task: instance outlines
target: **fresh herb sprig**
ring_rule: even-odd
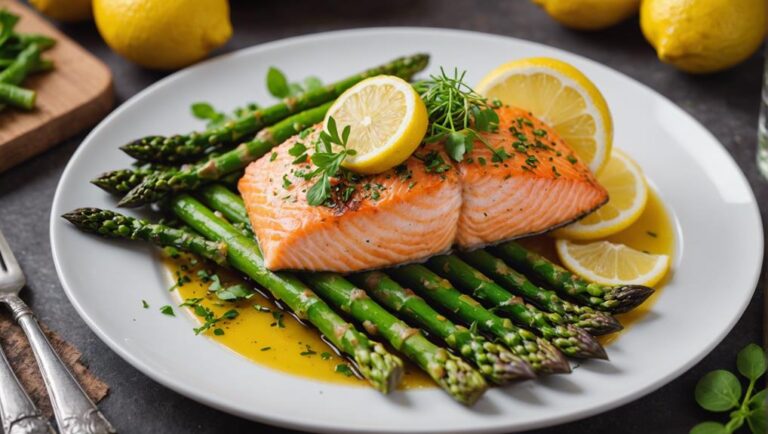
[[[498,116],[494,109],[499,107],[499,102],[490,103],[464,82],[466,71],[459,72],[455,67],[451,76],[441,67],[439,75],[431,75],[429,79],[415,83],[414,87],[426,105],[430,122],[427,134],[424,140],[427,143],[444,140],[446,150],[452,159],[458,162],[462,161],[465,154],[473,149],[474,141],[478,140],[492,151],[494,162],[501,162],[511,157],[503,148],[496,149],[477,132],[494,132],[498,130],[499,120]]]
[[[707,373],[698,383],[695,390],[695,399],[702,408],[714,412],[729,412],[730,420],[725,424],[709,421],[698,424],[691,429],[690,434],[732,434],[746,422],[751,432],[755,434],[763,434],[767,432],[766,420],[768,388],[755,393],[755,387],[759,378],[765,374],[767,365],[765,351],[757,345],[751,343],[737,354],[737,369],[748,381],[748,386],[743,396],[741,382],[732,372],[725,370],[717,370]]]
[[[206,128],[210,129],[222,127],[225,124],[230,121],[252,113],[258,110],[259,106],[254,103],[249,103],[244,106],[235,108],[230,114],[219,111],[211,104],[207,102],[196,102],[191,105],[190,109],[192,113],[196,118],[207,121]]]
[[[320,79],[314,76],[311,76],[304,79],[303,83],[289,82],[285,74],[273,65],[267,72],[266,81],[267,88],[271,95],[277,98],[284,98],[297,95],[301,93],[313,90],[322,87],[322,83]]]
[[[340,135],[334,117],[329,117],[326,127],[320,134],[315,146],[315,151],[309,159],[317,168],[303,176],[308,180],[320,176],[319,180],[310,187],[307,192],[307,201],[309,205],[314,206],[325,204],[331,197],[331,187],[330,178],[337,176],[342,169],[341,165],[345,158],[356,154],[355,149],[348,149],[347,145],[351,129],[349,125],[345,126]],[[295,163],[306,161],[306,146],[297,144],[288,152],[296,158]]]

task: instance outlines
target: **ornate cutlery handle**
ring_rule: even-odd
[[[26,334],[45,382],[60,432],[64,434],[106,434],[115,433],[114,429],[82,389],[56,353],[45,336],[31,310],[20,298],[9,293],[5,298],[13,313],[14,317]]]
[[[43,416],[22,387],[14,373],[2,349],[0,349],[0,416],[3,432],[7,434],[55,434],[47,419]]]

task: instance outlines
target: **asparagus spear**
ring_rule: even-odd
[[[23,49],[20,54],[16,57],[15,61],[0,73],[0,83],[15,85],[20,84],[31,70],[37,65],[40,60],[40,48],[35,44],[31,44]]]
[[[138,185],[149,175],[156,172],[158,169],[151,167],[141,168],[121,169],[106,172],[89,182],[112,194],[124,194]]]
[[[335,273],[323,272],[302,273],[302,278],[313,286],[318,293],[331,304],[349,314],[364,325],[365,329],[372,335],[381,335],[393,347],[404,354],[429,375],[435,382],[455,399],[463,404],[471,405],[486,391],[487,385],[481,374],[461,359],[453,355],[445,349],[437,346],[424,337],[418,329],[411,328],[374,301],[370,299],[366,293],[347,280]]]
[[[444,317],[428,305],[422,298],[403,288],[382,272],[374,271],[351,276],[350,280],[362,288],[377,301],[403,318],[416,324],[432,335],[440,339],[462,357],[473,362],[482,374],[489,380],[497,384],[505,384],[511,381],[530,378],[535,376],[529,365],[502,345],[493,343]]]
[[[14,85],[0,82],[0,104],[7,104],[28,110],[31,110],[34,106],[36,98],[36,92],[31,90]]]
[[[552,373],[565,373],[570,372],[570,366],[562,354],[549,342],[526,330],[516,327],[511,320],[499,317],[481,306],[479,302],[455,289],[450,283],[425,267],[417,264],[412,264],[393,269],[389,272],[402,284],[412,289],[418,294],[446,311],[452,312],[465,323],[470,324],[498,338],[516,354],[531,365],[537,373],[547,374]]]
[[[393,317],[389,314],[383,316],[379,315],[382,308],[368,306],[380,322],[371,322],[391,344],[395,348],[402,351],[423,369],[444,389],[462,403],[471,404],[480,396],[485,388],[484,381],[478,381],[477,373],[458,359],[443,355],[444,350],[425,345],[423,336],[419,334],[409,337],[405,343],[401,342],[397,334],[391,335]],[[439,332],[435,331],[436,335],[445,337],[446,342],[454,348],[461,348],[461,354],[465,357],[474,356],[473,360],[477,361],[484,375],[499,383],[516,378],[529,378],[531,373],[527,372],[527,365],[516,363],[520,360],[499,346],[478,340],[471,341],[467,335],[451,328],[451,323],[446,320]],[[232,222],[249,227],[249,222],[242,198],[225,187],[216,184],[200,189],[200,194],[205,202]],[[319,277],[314,273],[304,273],[303,278],[311,283],[318,293],[348,313],[348,304],[355,300],[344,299],[358,291],[352,284],[336,274],[326,273]],[[388,287],[393,291],[397,284],[387,278],[381,283],[389,283]],[[360,321],[372,321],[366,313],[356,319]],[[422,301],[421,313],[432,309]],[[394,327],[402,329],[408,327],[403,323],[399,323]],[[448,334],[452,331],[456,333],[455,337],[449,339]],[[406,310],[418,301],[412,300]],[[367,298],[366,304],[376,304]],[[384,300],[378,299],[381,303],[388,305]]]
[[[621,324],[612,316],[604,312],[595,310],[588,306],[581,306],[561,298],[553,291],[542,288],[532,283],[523,275],[515,271],[502,260],[492,255],[485,250],[475,250],[470,252],[462,252],[458,255],[471,265],[492,278],[495,282],[503,286],[508,290],[544,310],[559,316],[565,324],[570,324],[583,329],[596,336],[612,333],[622,329]],[[549,317],[555,322],[555,318]]]
[[[183,230],[173,228],[163,225],[150,223],[146,221],[106,210],[94,208],[80,208],[61,216],[83,231],[107,237],[146,241],[161,246],[171,246],[200,255],[218,264],[223,265],[227,263],[227,243],[210,241],[202,237]]]
[[[351,324],[347,323],[337,314],[308,287],[292,274],[279,272],[272,272],[265,267],[260,249],[255,241],[245,236],[238,230],[189,195],[181,195],[170,200],[170,207],[181,220],[208,239],[226,242],[228,246],[227,260],[231,266],[239,270],[271,292],[274,297],[282,301],[299,317],[307,320],[317,327],[319,331],[335,345],[354,359],[358,366],[362,375],[370,381],[372,385],[383,393],[387,393],[397,385],[402,377],[403,365],[401,360],[387,351],[381,344],[371,341]]]
[[[591,306],[597,309],[615,313],[621,313],[629,311],[641,304],[653,293],[653,289],[645,286],[637,285],[623,285],[611,286],[588,282],[542,256],[527,249],[518,243],[510,241],[499,245],[492,251],[514,266],[531,272],[550,285],[564,296],[573,298],[581,303]]]
[[[320,106],[289,117],[270,127],[264,129],[259,132],[255,139],[241,144],[234,149],[193,167],[171,172],[157,172],[148,175],[119,202],[117,206],[134,207],[157,201],[172,193],[194,190],[207,183],[244,168],[247,164],[261,157],[273,147],[312,125],[321,122],[332,103],[327,103]]]
[[[503,314],[511,318],[521,326],[535,332],[551,342],[566,355],[581,358],[593,358],[608,359],[605,351],[596,339],[582,329],[566,324],[561,326],[562,318],[557,314],[547,314],[532,306],[525,304],[521,298],[515,296],[499,286],[479,271],[455,256],[448,256],[444,255],[431,258],[428,262],[428,267],[447,278],[458,287],[470,293],[478,299],[492,305],[495,312]]]
[[[225,146],[296,113],[301,112],[333,100],[350,87],[366,78],[383,74],[396,75],[407,79],[417,72],[425,68],[430,57],[424,53],[411,56],[398,58],[388,63],[349,77],[335,83],[315,89],[294,97],[287,98],[279,103],[234,120],[221,127],[185,135],[163,136],[149,136],[124,145],[121,149],[136,159],[154,162],[174,163],[198,160],[208,148]]]

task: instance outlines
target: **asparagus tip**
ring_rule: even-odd
[[[573,357],[582,358],[592,358],[604,360],[608,360],[607,353],[598,340],[583,329],[570,325],[565,326],[573,335],[576,339],[578,343],[577,347],[578,351],[572,355]]]
[[[156,176],[150,175],[139,184],[128,192],[117,204],[118,207],[132,208],[140,206],[151,201],[149,197],[153,191],[152,187],[155,177]]]
[[[617,319],[611,315],[600,311],[590,312],[587,318],[575,325],[587,331],[594,336],[599,336],[618,332],[624,328],[622,324]]]
[[[654,289],[646,286],[638,285],[621,285],[612,289],[610,298],[619,302],[610,310],[614,313],[623,313],[631,310],[643,303],[654,291]]]
[[[571,373],[571,366],[566,358],[555,346],[545,339],[537,338],[536,342],[543,359],[540,364],[540,368],[539,373],[548,374]]]
[[[376,389],[385,394],[395,389],[400,383],[402,379],[404,371],[404,366],[402,360],[389,352],[379,343],[372,342],[371,348],[365,350],[361,349],[357,351],[354,357],[356,363],[362,374]]]
[[[487,341],[482,338],[478,338],[471,341],[467,352],[471,353],[471,357],[478,367],[481,373],[494,383],[501,385],[516,381],[531,379],[535,378],[536,376],[531,366],[502,345]]]
[[[488,386],[481,374],[466,362],[462,359],[450,353],[443,349],[440,349],[438,358],[433,361],[433,367],[429,370],[433,379],[456,400],[464,405],[471,406],[481,397],[486,390]]]

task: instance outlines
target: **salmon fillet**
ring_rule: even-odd
[[[461,202],[461,190],[457,172],[439,143],[420,149],[403,164],[384,173],[363,177],[355,184],[336,179],[331,206],[312,206],[307,203],[306,191],[318,178],[308,181],[299,176],[315,168],[307,162],[294,164],[295,158],[288,152],[299,140],[311,149],[318,132],[318,128],[304,139],[293,137],[274,149],[274,153],[251,163],[237,185],[245,202],[251,223],[262,250],[266,266],[271,270],[286,269],[319,270],[348,272],[380,267],[421,259],[447,251],[455,240]],[[427,157],[427,162],[442,161],[441,165],[428,169],[423,160]],[[343,197],[349,186],[348,198]]]
[[[479,140],[461,163],[453,164],[440,143],[424,145],[402,165],[383,173],[352,180],[334,179],[333,198],[324,206],[309,206],[305,192],[318,179],[306,180],[301,176],[314,168],[307,159],[298,162],[288,151],[299,141],[311,150],[320,128],[304,138],[293,137],[274,149],[273,153],[250,164],[237,186],[246,204],[250,220],[269,270],[296,269],[318,271],[353,272],[420,260],[448,251],[454,244],[467,249],[548,230],[568,223],[596,209],[608,200],[607,192],[597,182],[589,170],[551,129],[523,110],[506,107],[498,109],[499,129],[494,133],[481,133],[483,138],[496,149],[502,149],[510,156],[501,161]]]
[[[499,128],[497,133],[483,133],[483,138],[495,149],[503,148],[510,157],[502,162],[494,158],[494,152],[477,140],[472,150],[459,165],[462,193],[462,204],[456,242],[461,248],[468,249],[546,231],[570,223],[597,209],[608,201],[607,191],[599,185],[589,169],[551,128],[524,110],[507,106],[499,109]]]

